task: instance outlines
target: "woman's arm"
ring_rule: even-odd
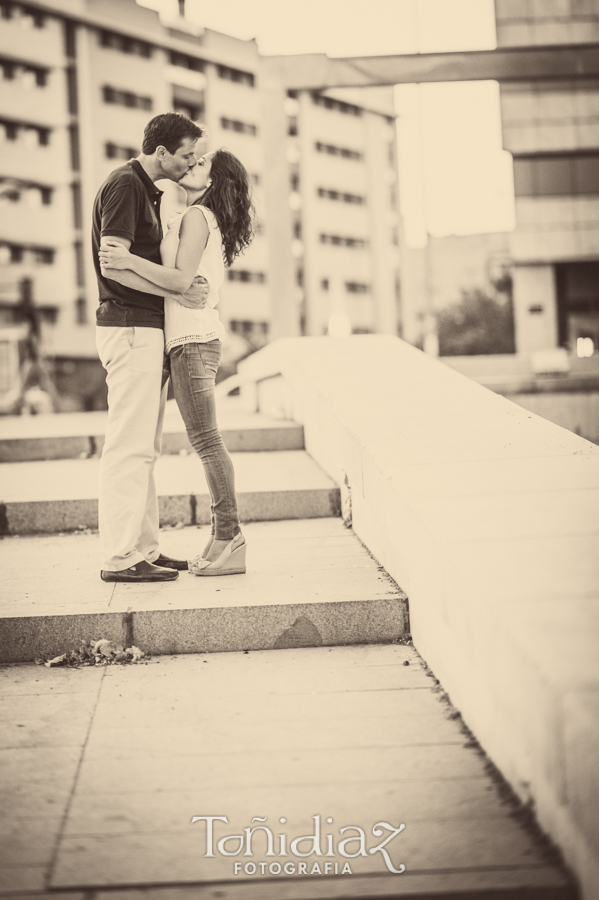
[[[197,213],[186,213],[181,224],[179,245],[174,268],[163,266],[129,253],[128,250],[124,250],[122,242],[103,238],[100,254],[100,260],[103,268],[123,270],[127,270],[161,289],[161,296],[166,291],[182,294],[188,290],[195,276],[208,239],[208,226],[202,211],[198,209]]]

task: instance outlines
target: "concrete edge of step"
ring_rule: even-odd
[[[10,438],[0,440],[0,463],[29,462],[62,459],[75,459],[88,458],[101,455],[104,439],[104,434],[93,434],[89,435],[64,435]],[[253,428],[223,428],[221,432],[226,446],[229,452],[263,452],[287,450],[304,450],[303,426],[296,423],[286,423],[279,425],[268,424]],[[184,451],[193,452],[185,431],[164,431],[162,454],[171,455]]]
[[[120,647],[136,646],[150,656],[184,653],[209,653],[386,643],[396,642],[408,633],[407,597],[401,591],[395,596],[371,599],[319,601],[290,604],[271,604],[235,607],[175,608],[160,610],[137,610],[3,617],[0,638],[0,665],[53,658],[70,650],[78,650],[82,643],[105,638]]]
[[[0,502],[0,536],[36,534],[50,534],[81,531],[98,527],[98,498],[75,498],[64,500],[41,500]],[[325,518],[340,517],[341,503],[339,487],[329,487],[280,491],[248,492],[237,492],[240,519],[245,522],[291,519]],[[189,525],[204,525],[210,523],[210,502],[207,494],[165,494],[159,497],[160,522],[162,526]]]

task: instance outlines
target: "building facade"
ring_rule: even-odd
[[[590,356],[599,349],[599,80],[582,78],[572,81],[524,82],[500,85],[503,146],[513,154],[516,212],[516,229],[510,236],[510,254],[513,261],[513,291],[517,347],[522,353],[562,346],[575,356]],[[596,42],[599,37],[599,0],[540,0],[495,0],[498,47]]]
[[[144,126],[153,115],[173,109],[205,124],[208,134],[198,151],[225,146],[238,155],[251,175],[258,218],[257,239],[228,271],[221,295],[220,314],[231,333],[243,336],[241,345],[253,350],[280,333],[324,333],[333,315],[353,330],[397,330],[396,169],[391,88],[353,92],[351,98],[299,92],[293,97],[281,85],[284,106],[275,113],[263,88],[264,62],[255,43],[193,26],[181,17],[169,24],[133,0],[1,0],[0,71],[2,82],[0,109],[0,327],[9,328],[23,316],[23,304],[34,303],[41,319],[46,352],[69,367],[68,358],[95,356],[93,337],[97,292],[89,245],[89,222],[95,192],[110,171],[139,153]],[[162,182],[164,221],[184,203],[184,193],[171,183]],[[284,251],[271,245],[279,219],[286,222]],[[267,159],[280,157],[285,167],[283,189]],[[289,290],[279,291],[281,266],[291,273]],[[287,323],[283,330],[272,326],[277,317]],[[279,117],[286,133],[278,136]]]

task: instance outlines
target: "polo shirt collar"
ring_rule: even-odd
[[[161,198],[164,192],[157,188],[137,159],[132,159],[130,164],[142,182],[150,197],[154,200]]]

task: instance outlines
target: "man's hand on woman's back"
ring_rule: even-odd
[[[208,280],[199,274],[194,279],[189,289],[183,294],[176,295],[175,298],[181,305],[191,309],[202,309],[206,307],[209,290]]]

